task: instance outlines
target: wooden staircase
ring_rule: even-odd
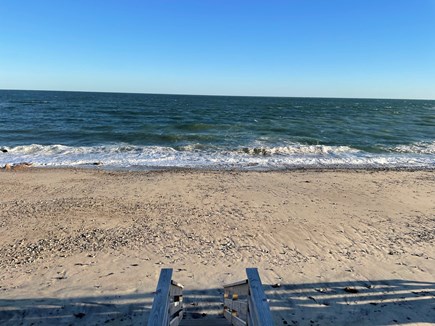
[[[272,326],[273,322],[268,302],[264,292],[260,277],[256,268],[246,268],[247,279],[234,283],[223,286],[223,296],[221,296],[219,301],[214,300],[214,295],[205,298],[201,298],[201,293],[186,292],[187,296],[186,299],[183,294],[183,286],[172,280],[172,269],[162,269],[160,275],[151,312],[148,321],[148,326],[197,326],[201,325],[214,326],[226,326],[230,325],[239,326]]]

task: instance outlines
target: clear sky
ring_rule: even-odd
[[[418,98],[435,99],[435,0],[261,0],[157,0],[0,0],[0,89],[33,89],[195,94],[345,97]]]

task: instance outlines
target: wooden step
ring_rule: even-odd
[[[208,318],[204,318],[192,319],[190,318],[184,319],[180,322],[179,326],[199,326],[203,325],[212,326],[229,326],[230,324],[223,316],[222,317]]]

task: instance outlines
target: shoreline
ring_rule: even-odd
[[[6,325],[71,323],[131,325],[147,319],[160,268],[174,267],[174,279],[185,286],[186,303],[209,316],[220,312],[221,286],[245,278],[244,267],[258,267],[276,324],[329,325],[362,324],[431,323],[433,314],[431,303],[435,298],[435,250],[432,245],[435,238],[435,171],[335,170],[244,171],[201,171],[188,169],[155,171],[108,171],[100,169],[64,168],[31,168],[21,171],[0,173],[0,294],[0,322]],[[358,293],[346,293],[345,287],[355,288]]]
[[[129,173],[170,172],[213,173],[289,173],[301,171],[322,173],[327,172],[412,172],[435,172],[435,167],[360,167],[345,167],[341,166],[321,167],[312,166],[300,167],[299,166],[282,168],[270,169],[227,168],[212,168],[206,167],[202,168],[194,167],[161,167],[157,166],[130,168],[132,167],[119,168],[121,167],[107,167],[102,164],[97,164],[82,166],[33,166],[32,163],[21,162],[10,164],[12,166],[16,165],[29,164],[29,166],[19,170],[19,172],[35,170],[50,171],[50,170],[79,171],[96,171],[112,173]],[[5,171],[5,167],[0,168],[0,172],[12,172],[10,171]]]

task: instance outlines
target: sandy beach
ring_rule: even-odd
[[[92,170],[30,168],[22,171],[0,171],[0,325],[114,324],[121,325],[138,324],[147,320],[160,269],[164,267],[174,268],[174,279],[184,285],[186,305],[206,318],[221,311],[222,284],[245,279],[245,267],[258,267],[276,325],[382,325],[435,323],[435,175],[433,171],[345,171],[229,172],[186,171],[116,172]]]

